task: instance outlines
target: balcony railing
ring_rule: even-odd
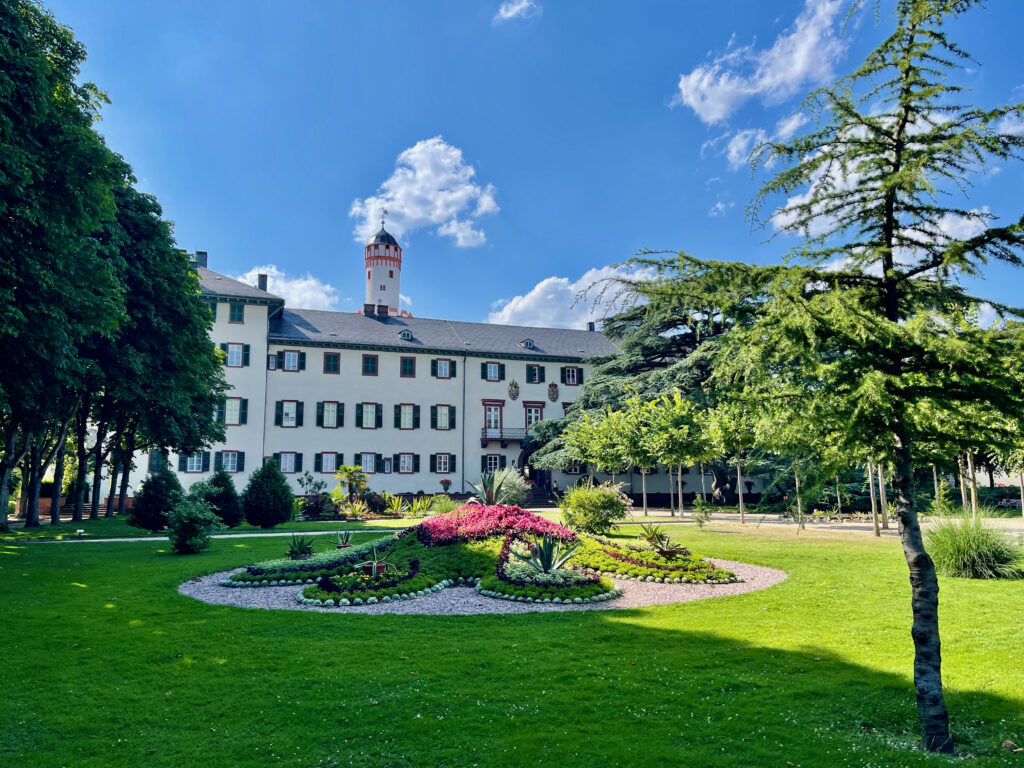
[[[510,441],[523,441],[527,435],[527,430],[524,428],[488,428],[486,427],[481,430],[481,441],[495,440]]]

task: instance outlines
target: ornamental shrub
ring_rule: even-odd
[[[152,472],[143,482],[132,504],[127,513],[129,525],[154,532],[160,531],[168,525],[170,514],[174,508],[183,498],[182,488],[176,476],[165,466]]]
[[[495,503],[507,505],[521,505],[525,500],[530,489],[530,485],[518,470],[511,467],[499,470],[496,474],[495,481],[501,484],[501,488]]]
[[[212,510],[209,504],[195,498],[185,498],[178,502],[171,513],[168,523],[170,531],[169,538],[176,554],[195,554],[209,546],[213,534],[222,528],[220,519]]]
[[[242,520],[241,504],[231,475],[220,469],[211,478],[208,482],[198,483],[190,487],[190,496],[201,493],[200,499],[206,501],[225,526],[232,528],[238,526]]]
[[[242,497],[242,508],[245,519],[251,525],[266,529],[287,521],[291,518],[293,506],[293,495],[287,480],[275,462],[268,461],[256,470],[251,477]]]
[[[614,527],[617,521],[624,520],[627,516],[630,505],[629,500],[621,490],[621,486],[605,483],[596,486],[591,483],[584,483],[576,486],[563,495],[560,501],[563,519],[570,528],[576,531],[594,535],[607,535]]]
[[[979,517],[942,518],[927,530],[928,547],[939,575],[979,579],[1016,578],[1024,577],[1024,548],[1003,531],[986,526]]]

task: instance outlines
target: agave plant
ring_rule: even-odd
[[[357,518],[369,513],[369,508],[365,501],[357,499],[348,504],[348,511],[352,516]]]
[[[409,511],[410,507],[406,500],[400,496],[391,495],[387,497],[387,510],[389,513],[400,517],[405,515]]]
[[[672,541],[669,536],[662,534],[654,541],[650,544],[657,554],[670,559],[682,554],[688,553],[684,546]]]
[[[430,513],[431,503],[429,499],[423,496],[417,496],[411,503],[409,507],[409,512],[412,517],[425,517]]]
[[[396,569],[397,567],[393,562],[389,560],[387,554],[379,554],[374,545],[370,558],[354,566],[358,568],[362,568],[364,572],[374,577],[379,573],[383,573],[390,569]]]
[[[307,558],[313,554],[314,548],[314,542],[312,538],[293,534],[288,549],[287,553],[290,559],[295,560],[299,560]]]
[[[639,538],[652,545],[656,542],[662,539],[667,539],[663,529],[660,525],[652,524],[641,524],[640,529]]]
[[[336,532],[336,544],[337,548],[346,548],[351,546],[352,532],[348,530]]]
[[[469,504],[480,504],[489,506],[498,503],[504,479],[496,473],[485,473],[481,475],[479,483],[475,484],[470,484],[476,495],[467,500]]]
[[[580,545],[577,543],[564,550],[560,541],[548,535],[544,535],[538,542],[530,542],[530,556],[523,555],[513,550],[509,550],[511,554],[531,566],[540,573],[547,573],[559,569],[565,564]]]

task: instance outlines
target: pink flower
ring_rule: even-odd
[[[576,536],[571,531],[538,515],[526,511],[517,506],[501,505],[481,506],[469,505],[449,513],[437,516],[421,523],[417,528],[417,535],[423,543],[429,546],[482,539],[514,533],[518,534],[547,535],[562,541],[576,541]]]

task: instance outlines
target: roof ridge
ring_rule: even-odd
[[[464,350],[468,342],[464,339],[460,335],[453,326],[451,320],[444,320],[445,323],[461,344]]]

